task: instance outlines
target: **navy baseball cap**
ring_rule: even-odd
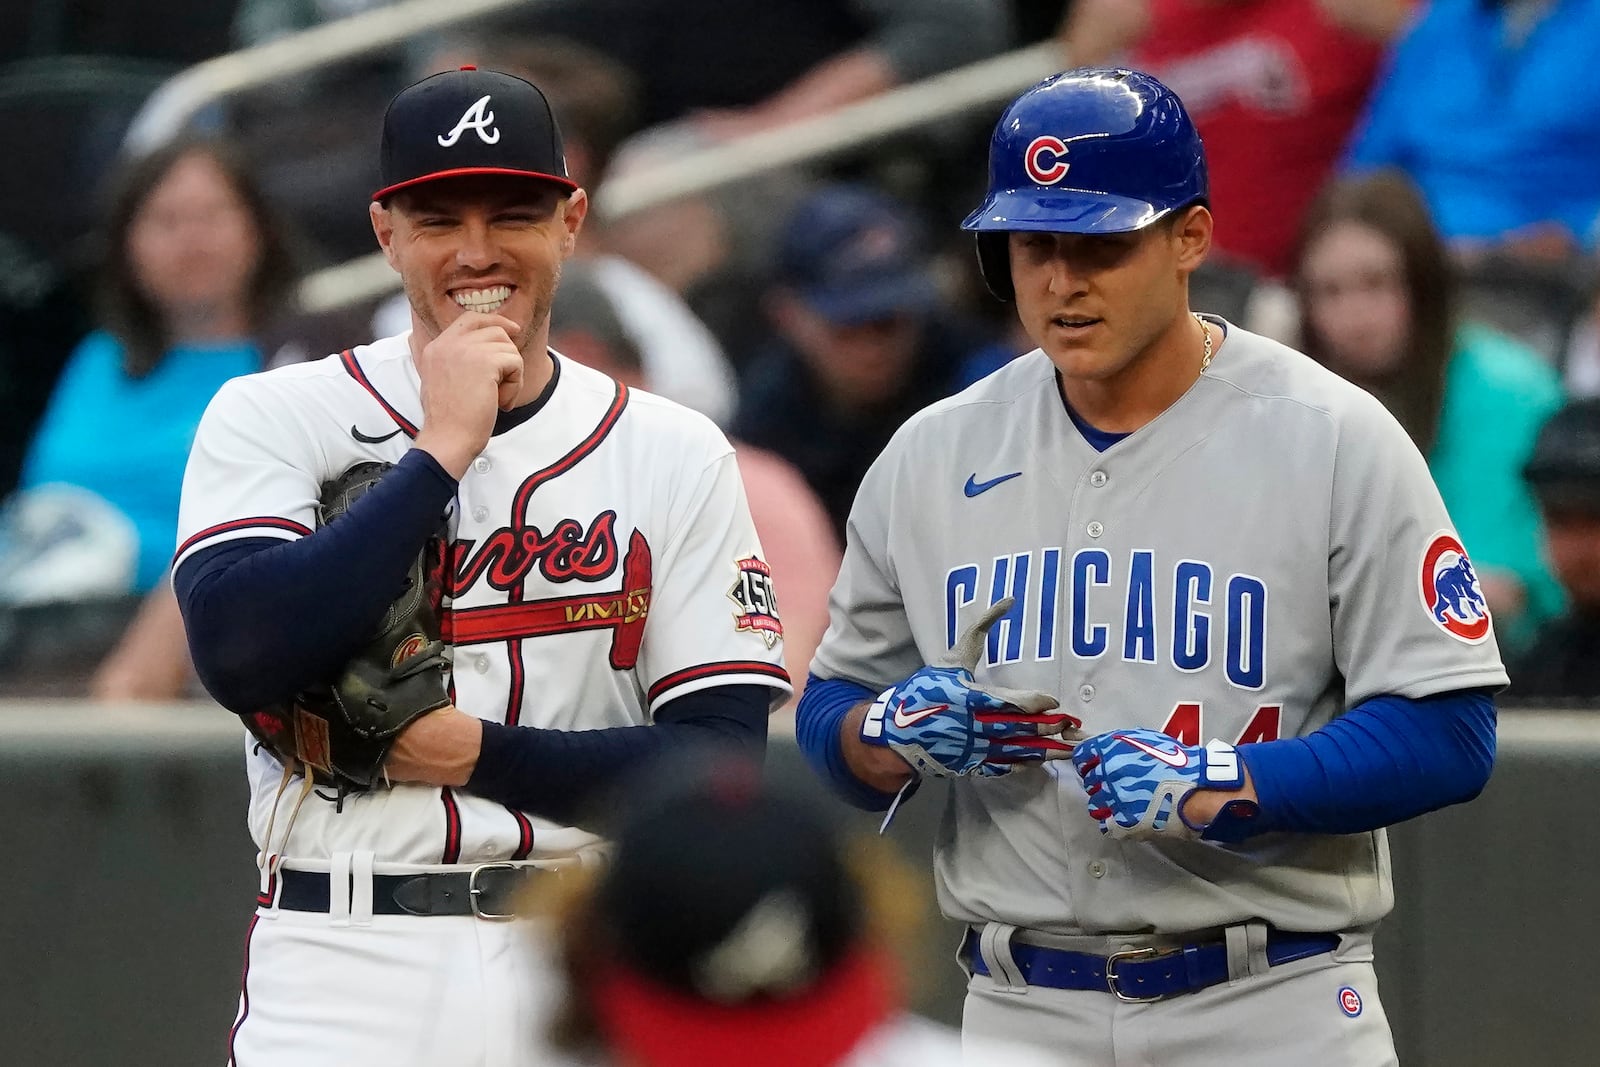
[[[610,835],[615,849],[595,891],[593,945],[599,956],[589,996],[602,1034],[619,1059],[646,1067],[825,1067],[838,1062],[862,1036],[890,1015],[896,994],[884,960],[868,947],[862,895],[846,864],[842,831],[811,795],[781,791],[763,782],[760,764],[730,755],[701,753],[697,765],[683,759],[657,767]]]
[[[793,211],[779,241],[777,280],[794,291],[821,316],[838,325],[854,325],[888,318],[901,314],[923,314],[936,304],[939,293],[926,263],[923,236],[911,210],[874,189],[840,183],[824,187],[802,200]]]
[[[567,175],[560,130],[545,96],[535,85],[514,75],[468,67],[433,75],[406,88],[392,99],[384,117],[380,154],[380,188],[371,199],[382,202],[397,191],[434,180],[458,176],[492,174],[520,176],[551,183],[569,191],[578,187]]]

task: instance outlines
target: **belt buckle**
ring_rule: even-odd
[[[1117,966],[1120,961],[1142,960],[1153,959],[1163,954],[1161,950],[1151,947],[1136,949],[1130,949],[1113,953],[1106,958],[1105,967],[1105,977],[1109,989],[1119,1001],[1126,1003],[1147,1003],[1161,1000],[1162,996],[1136,996],[1124,993],[1120,987],[1117,972]]]
[[[509,862],[500,861],[482,864],[474,868],[469,874],[469,904],[474,917],[482,920],[501,922],[514,921],[518,916],[514,913],[500,913],[488,912],[483,909],[480,897],[487,891],[478,885],[479,876],[486,871],[505,870],[515,871],[519,865]]]

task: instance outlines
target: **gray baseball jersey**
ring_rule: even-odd
[[[813,672],[879,689],[898,682],[953,645],[959,632],[989,605],[1010,594],[1016,605],[991,632],[978,679],[1055,693],[1091,734],[1122,727],[1156,727],[1195,745],[1216,736],[1236,744],[1307,734],[1368,697],[1389,693],[1410,697],[1507,683],[1481,592],[1421,455],[1381,403],[1290,348],[1230,325],[1214,363],[1180,399],[1149,424],[1100,453],[1089,444],[1065,411],[1049,358],[1037,350],[908,421],[866,475],[849,519],[847,550]],[[1103,836],[1088,815],[1078,775],[1063,760],[992,779],[957,779],[950,787],[935,862],[941,907],[953,918],[973,923],[997,921],[1053,933],[1190,932],[1259,918],[1289,930],[1344,930],[1374,922],[1392,907],[1386,835],[1267,834],[1231,847],[1207,842],[1122,843]]]

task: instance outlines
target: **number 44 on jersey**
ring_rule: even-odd
[[[1175,707],[1161,731],[1186,746],[1201,746],[1209,739],[1204,724],[1203,705],[1199,702],[1180,702]],[[1237,738],[1232,739],[1234,745],[1276,740],[1280,737],[1281,704],[1263,704],[1258,707]]]

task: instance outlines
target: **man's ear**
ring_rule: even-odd
[[[376,201],[369,205],[369,214],[375,236],[382,251],[390,266],[398,270],[393,250],[394,228],[394,217],[390,208]]]
[[[1204,205],[1196,204],[1186,210],[1181,218],[1174,224],[1172,232],[1178,247],[1179,268],[1186,273],[1191,273],[1201,265],[1207,257],[1211,246],[1214,226],[1213,216]]]
[[[561,201],[559,211],[566,231],[563,238],[563,254],[570,255],[575,249],[577,236],[586,218],[589,206],[589,201],[585,190],[578,188]]]

